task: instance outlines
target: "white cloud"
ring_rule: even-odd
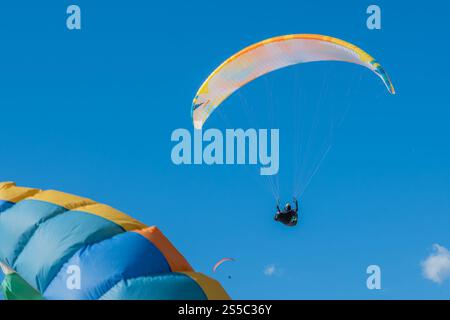
[[[433,248],[433,252],[421,263],[422,267],[422,271],[425,277],[426,278],[437,283],[441,283],[448,278],[450,278],[450,252],[444,247],[434,243]]]
[[[264,270],[264,274],[267,276],[271,276],[275,274],[276,270],[276,269],[275,265],[270,265],[266,266]]]
[[[281,276],[283,273],[283,269],[279,268],[278,266],[274,264],[270,264],[265,267],[263,271],[264,275],[269,276],[267,277],[276,276]]]

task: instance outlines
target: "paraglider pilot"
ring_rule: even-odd
[[[298,202],[296,198],[294,196],[293,200],[295,204],[295,209],[292,209],[291,205],[289,202],[285,204],[284,210],[281,210],[279,206],[279,200],[277,203],[277,210],[278,210],[274,218],[275,220],[280,222],[287,226],[294,226],[297,224],[298,220]]]

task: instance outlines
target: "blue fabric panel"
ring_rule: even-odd
[[[122,228],[114,223],[101,217],[87,213],[75,211],[67,211],[67,212],[56,216],[39,225],[13,266],[16,271],[31,285],[38,289],[41,293],[44,292],[48,285],[57,274],[62,267],[77,251],[86,246],[112,237],[117,234],[124,232]]]
[[[25,200],[16,204],[7,210],[3,212],[0,216],[0,260],[6,261],[12,266],[26,245],[29,239],[41,223],[54,216],[60,214],[66,210],[65,208],[49,203],[35,200]]]
[[[122,280],[135,278],[139,277],[170,272],[170,268],[165,258],[159,250],[148,240],[140,234],[133,232],[126,232],[109,239],[103,241],[86,247],[78,251],[63,267],[48,287],[43,296],[47,299],[59,299],[94,300],[98,299],[118,283]],[[67,283],[74,283],[73,281],[80,283],[80,289],[67,288]],[[74,265],[77,274],[70,273]]]
[[[0,213],[13,206],[14,204],[15,203],[3,200],[0,200]]]
[[[142,277],[128,280],[124,280],[120,282],[104,295],[100,299],[111,300],[206,300],[207,298],[200,286],[187,275],[179,273],[171,273],[162,275],[147,277]]]

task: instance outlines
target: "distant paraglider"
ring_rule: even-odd
[[[233,262],[236,260],[233,258],[224,258],[220,260],[213,266],[212,272],[213,270],[214,274],[220,266],[226,262]],[[231,279],[231,275],[230,276],[229,274],[228,279]]]

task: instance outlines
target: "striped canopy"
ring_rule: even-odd
[[[150,227],[111,207],[85,198],[57,191],[18,187],[13,182],[0,183],[0,261],[38,292],[46,299],[229,299],[228,295],[218,282],[200,273],[194,271],[191,266],[156,226]],[[80,274],[80,287],[75,289],[69,285],[75,269]],[[33,297],[20,296],[24,299]]]

